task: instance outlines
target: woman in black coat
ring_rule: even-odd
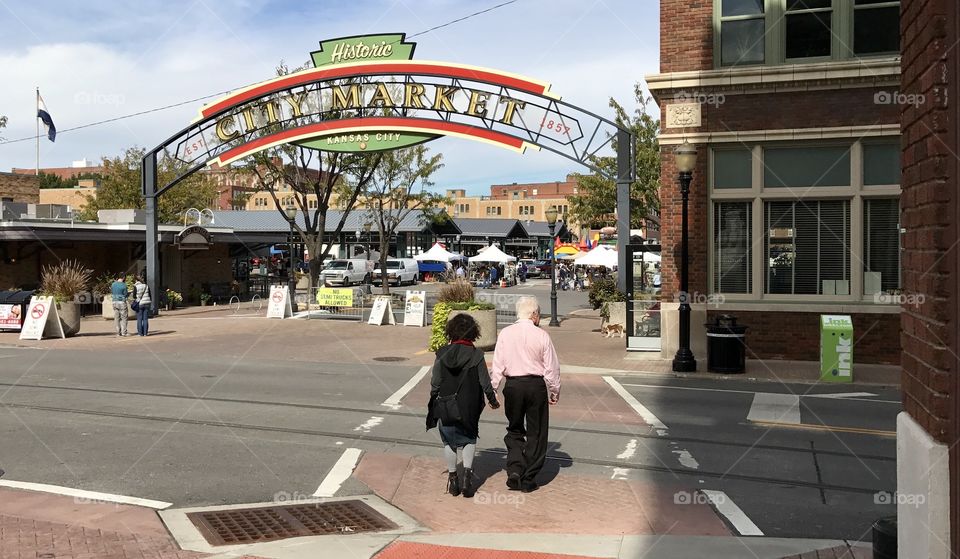
[[[448,492],[455,497],[461,493],[461,485],[458,476],[458,449],[461,449],[464,470],[463,495],[468,498],[472,498],[476,490],[472,472],[473,461],[476,451],[480,416],[485,405],[484,398],[490,403],[491,408],[496,409],[500,406],[491,384],[484,358],[484,352],[472,344],[480,335],[479,324],[467,314],[458,314],[446,324],[446,336],[452,342],[437,351],[431,382],[431,390],[426,423],[427,431],[437,425],[443,444],[448,470]],[[460,421],[442,421],[443,412],[438,406],[449,409],[445,402],[451,395],[460,416]]]

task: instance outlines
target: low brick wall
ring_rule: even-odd
[[[742,311],[728,312],[708,311],[708,320],[712,322],[719,314],[731,314],[737,317],[737,323],[748,326],[746,334],[747,358],[758,359],[778,359],[808,361],[819,361],[820,313],[759,311]],[[851,314],[854,326],[854,363],[900,365],[900,314],[867,314]]]

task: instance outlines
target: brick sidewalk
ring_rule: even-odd
[[[102,502],[91,502],[60,495],[4,488],[0,488],[0,559],[200,559],[210,555],[182,550],[172,538],[153,509]],[[247,559],[258,559],[252,556],[243,556]]]

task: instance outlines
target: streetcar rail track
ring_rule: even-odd
[[[353,432],[343,432],[249,424],[233,422],[191,419],[151,415],[27,404],[0,402],[1,407],[29,410],[148,421],[254,431],[294,434],[363,441],[378,442],[386,444],[411,446],[434,449],[439,448],[439,443],[373,435]],[[677,476],[688,476],[790,486],[848,493],[875,494],[884,488],[866,488],[790,479],[782,479],[725,472],[713,472],[697,469],[675,468],[572,456],[566,454],[560,455],[548,451],[547,459],[564,463],[575,463],[625,469],[665,473]],[[501,449],[483,449],[482,453],[506,455],[506,451]]]
[[[166,398],[205,402],[285,407],[329,411],[417,418],[423,417],[423,413],[387,409],[383,407],[373,407],[367,408],[304,403],[203,396],[99,388],[58,386],[48,385],[0,382],[0,387],[46,389],[108,394]],[[551,430],[577,433],[637,438],[652,440],[746,448],[754,450],[769,450],[811,454],[810,448],[781,445],[761,444],[732,441],[720,441],[713,439],[667,435],[629,431],[615,431],[558,425],[552,425]],[[835,450],[819,450],[815,453],[823,455],[895,462],[897,457]],[[501,422],[481,419],[481,423],[491,425],[501,425]],[[8,405],[0,399],[0,406]],[[744,423],[747,427],[752,424]]]

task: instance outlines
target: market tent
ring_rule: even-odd
[[[465,259],[462,256],[449,252],[438,243],[436,243],[427,251],[421,254],[415,256],[415,260],[421,261],[448,262]]]
[[[496,246],[490,246],[477,255],[468,259],[470,263],[504,263],[516,261],[516,257],[510,256],[506,254]]]
[[[584,256],[575,261],[575,265],[582,266],[603,266],[612,269],[618,265],[618,257],[616,249],[605,245],[599,245]]]
[[[581,251],[575,247],[569,245],[565,245],[556,248],[555,251],[559,259],[560,255],[572,255],[576,254]]]

